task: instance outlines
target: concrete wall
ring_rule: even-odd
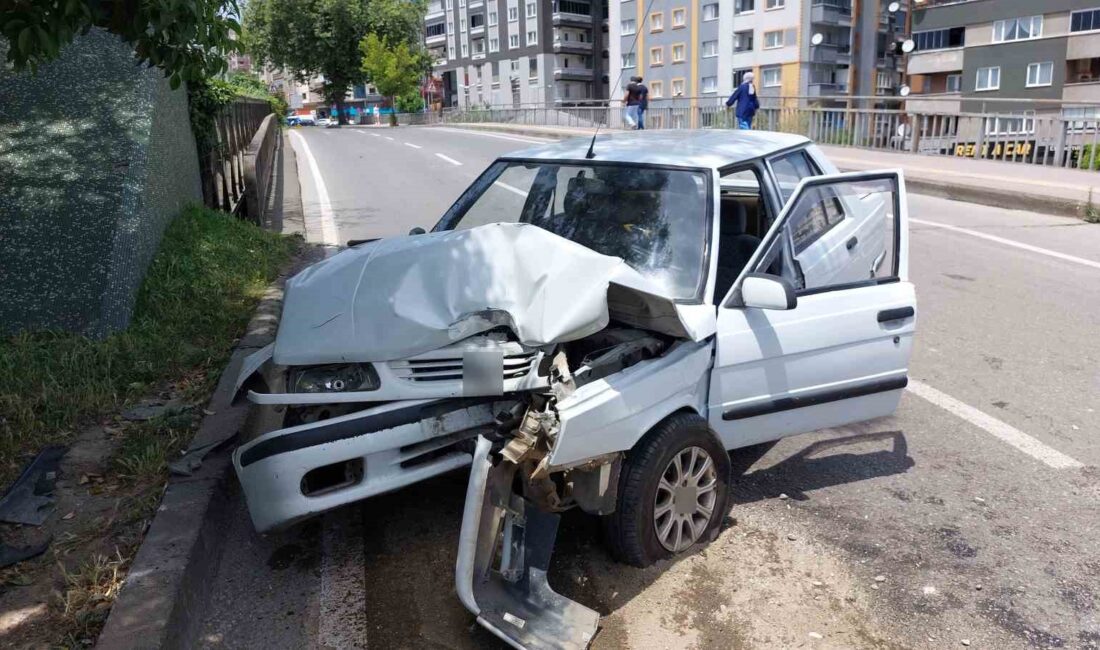
[[[195,143],[190,128],[185,90],[171,91],[161,72],[136,65],[129,47],[106,32],[93,31],[67,47],[59,60],[41,68],[37,74],[14,74],[0,70],[0,230],[0,334],[23,330],[60,329],[100,337],[128,325],[137,290],[167,224],[187,202],[201,203],[201,189]]]

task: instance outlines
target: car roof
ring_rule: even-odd
[[[810,142],[806,137],[787,133],[747,130],[706,129],[700,130],[623,131],[602,132],[597,136],[594,148],[595,161],[606,161],[691,167],[719,168],[751,160]],[[517,158],[559,160],[584,160],[591,140],[588,136],[538,146],[508,154],[505,158]]]

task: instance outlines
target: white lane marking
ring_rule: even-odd
[[[416,149],[420,149],[423,147],[422,146],[406,142],[402,144],[404,144],[409,147]]]
[[[365,604],[366,598],[362,520],[361,509],[356,508],[323,515],[322,556],[318,632],[318,646],[326,648],[353,648],[365,650],[368,646],[368,635]]]
[[[520,189],[503,182],[499,181],[495,181],[494,185],[523,197],[527,196],[529,193]]]
[[[981,232],[942,223],[922,220],[910,217],[909,222],[944,229],[980,238],[1035,253],[1094,268],[1100,269],[1100,262],[1073,256],[1055,251],[1034,246],[1013,240],[1000,237]]]
[[[485,131],[473,129],[458,129],[443,127],[433,127],[434,130],[456,133],[470,134],[493,138],[533,144],[542,144],[555,141],[554,139],[546,138],[520,137],[495,133],[490,133]]]
[[[392,137],[388,136],[384,136],[387,140],[393,141],[396,140]]]
[[[381,134],[375,133],[368,134],[374,137],[382,137]]]
[[[908,385],[909,391],[972,424],[1039,461],[1055,469],[1071,469],[1083,467],[1082,463],[1048,446],[1031,436],[989,415],[919,381],[910,379]]]
[[[443,160],[456,166],[461,166],[463,163],[460,162],[440,153],[435,153],[435,157],[436,156]]]
[[[319,228],[314,228],[320,231],[321,244],[338,245],[338,235],[333,210],[327,188],[316,161],[304,137],[296,131],[291,131],[305,157],[317,191],[320,216]],[[304,215],[307,220],[312,221],[308,209]]]

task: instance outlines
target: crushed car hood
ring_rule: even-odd
[[[385,239],[350,248],[301,272],[287,283],[283,312],[274,348],[274,363],[287,365],[398,360],[430,351],[494,328],[508,327],[524,345],[535,347],[583,338],[605,328],[611,318],[678,337],[691,338],[709,335],[680,316],[677,304],[617,257],[606,256],[537,227],[525,224],[491,224],[471,229]]]

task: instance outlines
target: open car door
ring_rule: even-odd
[[[828,175],[803,179],[718,310],[716,355],[709,395],[709,423],[730,449],[801,433],[892,414],[905,387],[915,325],[915,290],[908,280],[908,223],[904,180],[901,170]]]

